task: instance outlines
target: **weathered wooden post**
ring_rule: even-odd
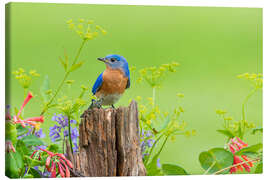
[[[67,142],[67,153],[69,158],[75,165],[75,172],[79,172],[83,176],[93,177],[102,176],[142,176],[146,175],[146,171],[142,159],[139,134],[139,124],[137,103],[133,100],[129,106],[130,107],[120,107],[117,109],[108,108],[108,109],[96,109],[87,110],[83,113],[79,129],[79,153],[75,154],[71,154],[70,148]]]

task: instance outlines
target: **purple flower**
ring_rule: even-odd
[[[33,149],[37,150],[41,149],[39,148],[45,149],[48,147],[44,145],[39,145],[41,146],[37,146]]]
[[[154,142],[156,141],[153,139],[148,139],[147,142],[148,147],[152,147]]]
[[[38,167],[40,166],[34,166],[33,168],[38,171],[38,172],[41,176],[42,177],[50,177],[51,175],[52,174],[45,169],[44,173],[41,172],[43,171],[40,171]]]
[[[161,168],[160,159],[159,157],[157,160],[157,167],[160,168]]]
[[[46,136],[45,133],[44,134],[41,127],[40,130],[37,131],[33,134],[36,136],[40,138],[44,138]],[[31,128],[28,129],[27,133],[24,134],[17,137],[17,139],[22,139],[22,138],[31,134],[34,128],[32,125]]]
[[[27,133],[21,135],[17,137],[17,139],[21,139],[26,136],[30,135],[33,129],[31,128],[29,128],[27,132]]]
[[[146,137],[149,137],[154,135],[150,132],[152,131],[147,131],[146,133]]]
[[[39,137],[40,138],[44,138],[46,136],[45,133],[44,134],[41,127],[39,130],[35,132],[35,136]]]
[[[140,145],[143,158],[146,158],[144,157],[149,155],[149,149],[153,147],[155,140],[151,138],[154,138],[154,136],[151,131],[147,130],[149,131],[145,131],[144,129],[142,129],[141,134],[141,143]]]
[[[49,128],[50,132],[49,131],[49,136],[50,136],[52,141],[54,142],[60,138],[61,128],[58,127],[60,126],[55,125],[54,126]]]
[[[55,113],[52,119],[54,121],[58,123],[51,127],[50,126],[50,131],[49,136],[50,136],[52,141],[54,142],[60,140],[61,138],[62,132],[64,138],[69,136],[68,125],[68,117],[64,116],[61,114],[57,115]],[[77,142],[79,134],[79,133],[76,127],[72,128],[71,126],[71,139],[74,145],[73,150],[74,151],[76,151],[78,148]],[[70,120],[71,125],[72,124],[76,124],[76,120]]]
[[[144,160],[145,156],[148,156],[150,154],[148,153],[144,153],[143,152],[142,157]]]

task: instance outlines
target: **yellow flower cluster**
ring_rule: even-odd
[[[86,40],[90,40],[96,38],[99,34],[100,33],[104,35],[108,34],[107,33],[107,31],[99,25],[94,25],[94,21],[93,20],[89,20],[79,19],[78,22],[75,22],[71,19],[67,21],[67,23],[69,26],[69,28],[76,32],[82,39]]]
[[[255,74],[257,73],[244,73],[237,76],[237,78],[241,79],[245,79],[250,81],[255,87],[256,88],[262,88],[263,82],[263,75],[261,73]]]
[[[162,64],[161,66],[157,67],[156,66],[144,68],[140,70],[139,71],[139,77],[136,81],[137,83],[141,83],[144,79],[152,88],[160,87],[162,82],[168,73],[169,72],[176,72],[176,70],[175,68],[180,65],[180,64],[176,62],[173,62],[169,64]]]
[[[13,75],[14,73],[16,80],[17,78],[19,82],[22,87],[22,88],[27,89],[29,88],[32,82],[32,78],[34,77],[38,77],[41,75],[37,73],[36,70],[31,70],[27,73],[23,68],[19,68],[18,70],[12,72]]]

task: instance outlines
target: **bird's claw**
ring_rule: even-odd
[[[93,99],[92,98],[92,102],[91,105],[87,108],[90,109],[96,108],[100,109],[102,107],[101,102],[102,101],[98,100],[97,101]]]

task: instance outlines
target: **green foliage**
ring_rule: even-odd
[[[160,154],[156,154],[152,159],[150,163],[148,164],[146,164],[147,175],[150,176],[159,176],[163,175],[163,173],[161,169],[157,167],[157,162],[159,155]]]
[[[59,146],[56,144],[50,144],[47,149],[49,150],[47,151],[50,151],[54,153],[60,152],[59,151]]]
[[[6,176],[10,177],[11,178],[17,178],[21,177],[21,176],[24,172],[24,164],[22,155],[17,151],[15,152],[10,152],[5,154],[5,172]]]
[[[216,110],[216,115],[217,113],[219,120],[220,118],[223,122],[223,128],[225,129],[220,130],[216,130],[220,133],[223,134],[229,138],[232,138],[236,136],[241,138],[239,139],[243,139],[245,133],[249,130],[253,130],[254,133],[262,130],[258,129],[256,131],[255,124],[251,122],[250,123],[247,121],[245,108],[246,110],[247,103],[251,96],[253,96],[258,90],[262,88],[262,84],[263,82],[262,78],[262,74],[253,74],[245,73],[237,76],[239,78],[248,80],[251,84],[253,88],[251,92],[246,96],[242,104],[242,114],[241,112],[242,117],[241,120],[235,121],[233,121],[233,117],[226,115],[228,114],[226,110]]]
[[[252,134],[254,135],[258,132],[263,133],[263,128],[262,127],[259,127],[252,129]]]
[[[133,77],[138,77],[136,84],[140,83],[145,82],[152,88],[152,96],[144,99],[140,95],[135,98],[139,104],[140,132],[151,132],[152,135],[150,136],[141,135],[141,140],[145,143],[149,141],[155,142],[150,146],[143,146],[143,154],[146,156],[143,160],[147,170],[147,175],[152,176],[160,175],[164,175],[163,169],[157,167],[157,161],[169,138],[174,141],[177,135],[181,135],[188,136],[197,134],[195,130],[190,131],[186,130],[187,123],[183,119],[183,115],[184,111],[183,107],[179,105],[174,108],[172,112],[162,111],[159,107],[158,103],[156,103],[156,89],[162,87],[162,82],[167,78],[169,73],[176,72],[176,68],[180,64],[176,62],[173,62],[169,64],[164,64],[158,67],[147,67],[142,69],[138,71],[140,75],[136,76],[136,67],[131,67],[131,72],[133,73]],[[184,93],[177,93],[176,97],[178,102],[184,97]],[[169,165],[165,165],[166,173],[177,173],[171,171]],[[176,170],[180,174],[180,166]],[[146,101],[148,103],[142,103]],[[186,171],[181,171],[182,173]]]
[[[229,130],[218,130],[216,131],[228,137],[228,138],[232,138],[236,136]]]
[[[259,143],[254,145],[253,145],[243,148],[235,153],[235,155],[239,156],[253,153],[257,153],[260,149],[261,150],[263,145],[261,144],[263,143]]]
[[[39,172],[35,169],[34,168],[30,168],[28,172],[29,173],[25,175],[24,178],[42,178],[42,177]]]
[[[263,172],[263,162],[262,161],[256,166],[255,173],[258,174],[264,173]]]
[[[25,155],[29,156],[30,154],[30,149],[28,148],[27,147],[24,142],[23,140],[18,140],[16,146],[16,151],[18,151],[21,155]]]
[[[42,86],[40,88],[40,92],[42,96],[44,102],[48,102],[48,101],[50,97],[52,92],[50,88],[49,76],[47,75],[45,75]]]
[[[32,146],[44,145],[44,143],[41,139],[34,135],[27,135],[29,136],[25,136],[21,139],[27,147]]]
[[[17,137],[27,133],[28,131],[29,133],[29,128],[27,127],[24,128],[20,125],[22,124],[16,124],[17,136]]]
[[[6,121],[5,126],[5,138],[7,142],[9,140],[10,141],[14,144],[16,144],[17,140],[17,132],[16,125],[15,125],[11,122],[10,121]]]
[[[163,171],[165,175],[188,175],[188,174],[181,166],[172,164],[162,164],[162,171]]]
[[[206,170],[206,173],[213,173],[217,172],[217,171],[232,165],[233,163],[233,154],[230,152],[222,148],[214,148],[207,151],[200,153],[199,157],[199,161],[203,169]],[[228,172],[228,171],[229,169],[223,172],[224,173]]]

